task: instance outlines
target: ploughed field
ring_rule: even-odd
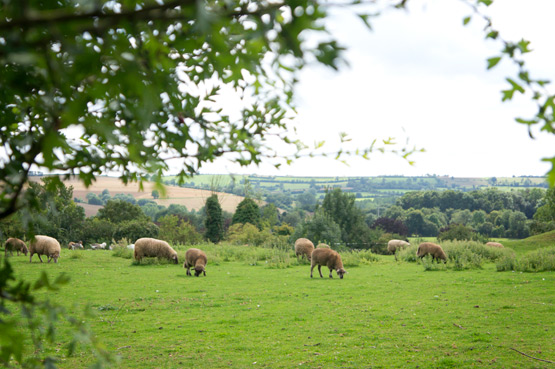
[[[206,277],[187,277],[183,267],[184,249],[179,249],[180,264],[132,265],[132,260],[113,256],[111,251],[71,251],[64,249],[58,264],[40,264],[35,256],[32,265],[25,256],[11,257],[17,275],[34,282],[44,270],[52,279],[64,271],[71,276],[71,281],[56,292],[39,292],[40,297],[46,296],[68,308],[74,315],[81,316],[86,305],[90,305],[96,315],[86,318],[99,340],[121,357],[119,368],[245,368],[249,367],[282,368],[463,368],[478,367],[501,368],[551,368],[554,364],[532,359],[511,349],[516,349],[533,357],[555,361],[555,274],[551,272],[534,273],[498,272],[492,263],[479,270],[455,271],[451,270],[427,271],[420,264],[395,261],[393,256],[380,257],[380,261],[347,269],[344,279],[329,279],[327,267],[322,269],[323,280],[314,269],[314,278],[310,280],[310,265],[291,261],[288,269],[271,268],[262,262],[216,260],[216,266],[209,258]],[[61,356],[60,368],[87,368],[94,360],[88,349],[81,345],[74,356],[68,357],[64,346],[69,340],[66,323],[61,322],[57,346],[47,348]]]

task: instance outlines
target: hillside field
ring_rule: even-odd
[[[182,265],[162,264],[133,265],[132,260],[113,256],[111,251],[72,251],[63,249],[59,264],[40,264],[36,258],[31,264],[25,256],[11,258],[17,276],[34,282],[44,270],[52,279],[64,272],[71,276],[71,281],[57,292],[37,293],[61,304],[77,316],[89,304],[96,315],[87,319],[92,329],[106,346],[122,358],[118,368],[293,368],[475,368],[552,368],[553,364],[529,358],[513,350],[546,360],[555,361],[555,272],[531,273],[497,272],[493,264],[486,264],[483,269],[459,271],[425,271],[421,264],[396,262],[393,256],[380,256],[378,261],[347,267],[345,279],[327,278],[327,268],[322,269],[325,278],[319,278],[317,270],[311,280],[309,264],[297,262],[291,250],[286,261],[290,266],[282,269],[255,256],[266,250],[243,246],[199,245],[208,252],[209,260],[206,277],[187,277]],[[60,368],[85,368],[93,361],[87,348],[79,348],[75,356],[67,358],[64,345],[70,339],[62,328],[58,346],[48,348],[62,356]],[[181,264],[186,247],[177,246]]]
[[[203,207],[206,200],[211,194],[211,191],[207,190],[179,187],[177,186],[165,185],[167,192],[165,197],[160,196],[160,199],[153,199],[152,194],[154,187],[154,183],[144,183],[144,191],[140,191],[138,183],[131,183],[125,186],[118,178],[99,176],[91,186],[87,189],[78,179],[64,180],[66,187],[73,186],[73,193],[74,197],[82,200],[78,205],[84,207],[86,216],[95,215],[102,206],[96,205],[90,205],[86,203],[86,194],[93,193],[100,195],[106,188],[112,197],[117,194],[130,194],[136,199],[147,199],[152,200],[161,205],[167,206],[171,204],[177,204],[186,206],[188,210],[198,210]],[[223,210],[234,213],[238,204],[245,198],[232,194],[217,192]],[[41,177],[29,177],[33,181],[39,181]]]

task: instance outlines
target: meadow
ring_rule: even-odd
[[[324,279],[319,278],[316,267],[314,277],[310,279],[310,264],[296,261],[292,252],[280,252],[255,247],[201,245],[208,251],[209,259],[206,277],[187,277],[182,265],[155,262],[136,265],[125,252],[63,250],[59,264],[40,264],[36,258],[31,264],[25,256],[14,256],[11,260],[18,276],[28,281],[35,281],[44,270],[52,279],[64,272],[71,276],[71,282],[56,292],[40,292],[38,296],[58,302],[79,317],[87,305],[95,314],[85,319],[101,342],[120,357],[119,368],[230,368],[260,367],[271,368],[466,368],[475,367],[508,368],[552,368],[553,364],[526,357],[523,353],[539,359],[555,361],[555,272],[528,273],[514,272],[497,272],[495,264],[486,263],[479,269],[456,270],[450,267],[429,270],[420,263],[396,261],[393,256],[345,255],[347,274],[343,280],[327,278],[328,270],[323,268]],[[45,348],[60,355],[60,368],[86,368],[94,359],[86,347],[80,347],[72,357],[67,356],[65,346],[69,340],[66,323],[61,321],[57,346]],[[184,256],[185,247],[178,247],[181,260]]]

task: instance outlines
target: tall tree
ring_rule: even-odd
[[[256,226],[260,228],[260,210],[258,204],[252,199],[247,197],[239,203],[234,214],[232,218],[232,224],[242,223],[241,224],[249,223]]]
[[[131,203],[127,201],[121,200],[109,200],[103,208],[99,209],[97,216],[99,219],[103,219],[108,220],[113,223],[119,223],[124,221],[141,220],[147,220],[148,218],[142,210],[140,206]]]
[[[348,193],[344,193],[340,188],[336,188],[331,191],[327,191],[322,204],[322,208],[326,215],[332,219],[341,228],[341,238],[345,244],[351,244],[356,248],[362,248],[369,247],[369,239],[370,235],[369,228],[366,224],[364,216],[362,212],[355,204],[355,196]]]
[[[206,200],[205,209],[206,214],[205,223],[205,238],[209,240],[214,243],[217,243],[223,239],[224,232],[223,227],[223,220],[222,209],[218,199],[218,194],[213,194]]]

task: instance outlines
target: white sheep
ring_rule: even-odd
[[[7,257],[9,252],[11,257],[12,255],[13,257],[13,251],[16,251],[18,256],[21,251],[25,256],[28,254],[28,249],[24,241],[21,240],[17,238],[8,238],[5,243],[5,257]]]
[[[410,243],[406,241],[402,240],[393,239],[388,242],[387,250],[392,254],[395,254],[397,250],[401,250],[410,246]]]
[[[128,248],[126,249],[134,250],[135,246],[134,244],[130,244],[126,246]]]
[[[332,271],[335,270],[339,277],[343,280],[343,277],[346,272],[343,265],[340,255],[335,251],[331,249],[325,248],[317,248],[312,252],[311,259],[311,279],[313,276],[313,268],[318,264],[318,270],[322,279],[323,277],[321,270],[321,266],[327,266],[330,271],[329,277],[332,278]]]
[[[504,248],[504,247],[501,243],[497,242],[487,242],[486,245],[487,246],[499,248]]]
[[[41,255],[46,255],[49,263],[52,259],[56,264],[61,252],[61,246],[57,240],[49,236],[37,235],[32,240],[29,247],[30,258],[30,262],[32,262],[32,258],[35,253],[38,255],[39,259],[42,263]]]
[[[137,261],[141,261],[142,257],[153,257],[166,258],[172,261],[176,264],[178,263],[178,256],[176,251],[165,241],[151,238],[139,238],[135,243],[134,253],[134,257]]]
[[[194,267],[195,272],[195,276],[198,277],[202,272],[206,277],[206,272],[205,270],[207,262],[207,258],[206,253],[199,249],[195,248],[190,248],[192,249],[188,249],[185,255],[185,261],[183,267],[187,269],[187,275],[191,276],[190,268]]]
[[[299,256],[301,256],[301,258],[306,258],[309,262],[311,259],[311,255],[314,250],[314,245],[309,239],[305,238],[300,238],[295,241],[294,247],[296,256],[298,261],[299,261]]]
[[[105,249],[106,245],[106,242],[104,242],[101,244],[95,243],[91,244],[91,249],[95,250],[98,249]]]

